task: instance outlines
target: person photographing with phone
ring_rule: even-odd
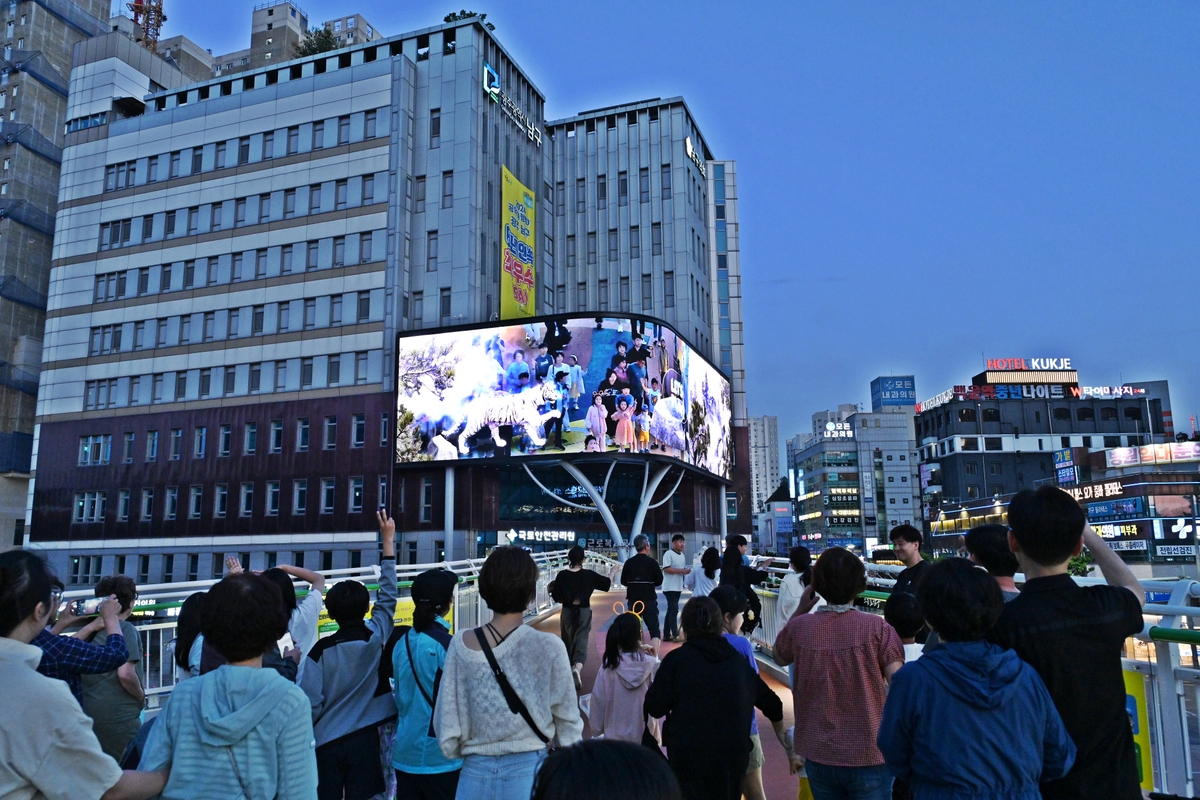
[[[141,673],[142,647],[139,632],[128,620],[133,611],[137,593],[133,579],[123,575],[111,575],[102,577],[94,589],[97,599],[115,597],[119,605],[120,634],[123,638],[128,651],[125,661],[114,669],[101,674],[86,675],[83,679],[83,709],[93,720],[93,728],[105,752],[119,761],[129,743],[137,734],[145,697]],[[94,641],[102,646],[107,640],[107,632],[94,633]]]
[[[64,587],[59,579],[54,578],[54,601],[49,620],[53,626],[38,631],[31,644],[44,652],[36,670],[44,676],[65,681],[76,700],[82,705],[83,699],[82,676],[103,673],[116,669],[127,661],[128,651],[120,625],[120,605],[115,596],[106,597],[97,602],[87,601],[92,614],[99,614],[74,635],[62,635],[62,631],[81,621],[86,615],[75,613],[88,608],[77,608],[77,602],[62,604],[61,599]],[[86,640],[101,629],[107,634],[102,645]]]

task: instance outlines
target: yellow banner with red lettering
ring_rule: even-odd
[[[504,166],[502,170],[502,202],[503,214],[500,319],[510,319],[536,316],[535,220],[536,210],[536,195],[527,188]]]

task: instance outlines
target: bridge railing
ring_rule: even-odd
[[[137,613],[131,620],[141,637],[146,705],[147,709],[158,709],[165,701],[176,684],[176,666],[174,660],[174,644],[179,611],[184,601],[193,594],[206,591],[220,580],[211,579],[138,586]],[[396,569],[400,598],[408,597],[413,577],[428,569],[446,568],[461,576],[453,600],[453,626],[456,631],[482,625],[493,615],[479,594],[477,581],[484,559],[464,559],[456,561],[425,564],[397,564]],[[566,550],[532,554],[539,569],[536,597],[526,614],[531,621],[554,611],[558,606],[549,595],[547,587],[559,570],[566,566]],[[378,564],[364,567],[318,571],[327,579],[327,588],[340,581],[357,580],[365,584],[374,596],[381,573]],[[64,600],[92,597],[95,591],[90,587],[65,591]],[[303,581],[296,583],[298,595],[304,596],[310,587]],[[600,568],[611,569],[611,562],[604,559],[591,559]],[[328,634],[332,628],[326,625],[322,632]]]
[[[1126,641],[1122,664],[1126,675],[1127,705],[1140,713],[1131,713],[1138,753],[1149,753],[1149,774],[1143,786],[1182,797],[1193,797],[1200,782],[1200,659],[1200,581],[1180,580],[1141,580],[1149,600],[1143,610],[1145,624],[1142,633]],[[749,637],[760,650],[770,653],[781,626],[778,616],[778,593],[772,585],[756,589],[762,604],[762,622]],[[862,595],[866,609],[879,613],[902,566],[868,563],[868,589]],[[756,566],[779,579],[788,571],[783,559],[760,559]],[[1103,585],[1102,578],[1075,577],[1079,585]],[[1024,584],[1024,575],[1016,575],[1016,584]]]

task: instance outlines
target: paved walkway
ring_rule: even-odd
[[[766,797],[770,800],[791,800],[797,796],[798,788],[797,778],[788,774],[788,760],[777,741],[770,723],[761,712],[757,712],[765,759],[763,778]],[[595,593],[592,599],[593,620],[587,660],[582,673],[585,694],[590,693],[602,660],[606,633],[614,616],[613,603],[624,601],[625,595],[623,590],[606,593]],[[793,710],[790,689],[763,671],[763,679],[780,697],[784,705],[785,723],[789,728],[793,725]],[[539,630],[558,634],[560,628],[559,615],[555,614],[536,624]],[[664,655],[680,645],[665,642],[660,655]],[[665,599],[660,596],[659,607],[665,610]],[[585,719],[585,738],[591,735]]]

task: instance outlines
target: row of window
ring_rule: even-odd
[[[99,227],[99,250],[104,251],[155,241],[268,223],[280,219],[286,220],[376,203],[376,174],[371,174],[244,197],[153,214],[101,223]]]
[[[378,380],[380,351],[363,351],[358,353],[310,357],[117,378],[85,381],[84,410],[92,410],[223,397],[229,397],[352,385],[363,385]]]
[[[382,257],[383,231],[361,233],[226,254],[156,266],[102,273],[95,276],[93,302],[100,303],[141,296],[256,280],[302,272],[344,267],[349,263],[369,263]]]
[[[112,434],[80,436],[78,466],[97,466],[111,464],[112,448]],[[267,453],[282,454],[285,444],[285,421],[280,419],[270,421],[267,430]],[[257,422],[243,423],[241,434],[241,456],[257,455],[259,447],[259,426]],[[364,448],[367,440],[367,421],[364,412],[350,415],[350,448]],[[295,419],[294,425],[294,452],[300,453],[309,452],[311,440],[311,425],[309,417]],[[338,415],[323,417],[320,443],[323,450],[335,450],[338,442]],[[208,455],[209,426],[195,426],[192,431],[191,458],[204,459]],[[167,437],[167,461],[180,461],[184,451],[184,428],[170,428]],[[217,457],[229,457],[233,454],[234,430],[232,424],[220,424],[217,430]],[[137,447],[135,432],[124,432],[122,439],[121,463],[133,464]],[[145,462],[158,461],[160,446],[158,430],[146,431]],[[389,446],[389,413],[383,412],[380,418],[378,443],[381,448]]]
[[[230,509],[231,485],[213,484],[211,515],[216,520],[232,516],[253,517],[255,512],[256,482],[244,482],[233,486],[235,507]],[[293,479],[291,483],[291,502],[288,509],[281,512],[282,480],[265,481],[265,500],[263,510],[266,516],[278,516],[282,514],[303,515],[308,514],[309,488],[307,479]],[[73,522],[79,524],[104,522],[107,512],[107,491],[87,491],[75,493]],[[350,476],[345,483],[347,513],[361,513],[364,507],[365,485],[363,476]],[[330,477],[319,480],[318,509],[320,514],[335,514],[338,479]],[[185,513],[188,519],[201,519],[204,509],[204,485],[187,486]],[[156,512],[154,488],[141,488],[137,497],[136,521],[151,522]],[[168,522],[180,518],[180,486],[167,486],[162,503],[161,518]],[[135,513],[133,489],[121,489],[117,492],[115,516],[117,522],[129,522]],[[386,508],[387,476],[377,476],[377,508]]]
[[[97,584],[104,573],[105,559],[111,557],[114,574],[125,574],[128,564],[127,555],[105,556],[97,554],[71,556],[68,582],[73,585]],[[200,573],[201,553],[178,554],[186,566],[185,580],[191,582],[202,580]],[[148,553],[135,556],[137,565],[136,580],[137,584],[149,584],[151,577],[151,557]],[[167,553],[162,556],[162,583],[173,583],[176,579],[175,570],[176,554]],[[225,560],[226,553],[211,553],[211,571],[207,578],[220,579],[226,572]],[[334,551],[319,551],[320,570],[327,571],[334,569]],[[278,552],[265,552],[264,557],[264,569],[270,569],[279,565]],[[305,551],[292,551],[290,564],[301,568],[305,567]],[[362,551],[349,551],[349,566],[356,569],[362,567]],[[250,569],[250,552],[240,552],[237,556],[244,570]]]
[[[983,408],[978,416],[976,408],[964,407],[957,410],[957,418],[958,422],[976,422],[979,418],[983,422],[1001,422],[1001,414],[999,408]],[[939,428],[950,423],[950,411],[943,414],[936,414],[922,422],[924,433],[930,433],[935,423]],[[1074,421],[1083,422],[1096,422],[1096,409],[1086,406],[1082,406],[1075,409]],[[1121,416],[1117,407],[1100,407],[1100,421],[1112,422],[1119,421]],[[1052,409],[1052,421],[1068,422],[1072,421],[1071,409],[1067,407],[1056,407]],[[1123,411],[1123,418],[1128,421],[1141,421],[1143,417],[1142,409],[1137,406],[1126,406]],[[1035,411],[1035,422],[1041,423],[1041,411]]]
[[[235,140],[225,140],[139,159],[107,165],[105,172],[104,191],[116,191],[134,186],[194,175],[276,158],[377,138],[381,131],[377,121],[381,115],[376,109],[362,112],[266,132],[252,136],[242,136]],[[139,168],[144,170],[144,179],[139,180]],[[306,129],[302,144],[301,127]]]
[[[89,355],[94,356],[243,338],[371,322],[372,318],[371,290],[350,293],[184,315],[95,327],[91,329]],[[377,318],[382,318],[381,298],[376,301]]]

